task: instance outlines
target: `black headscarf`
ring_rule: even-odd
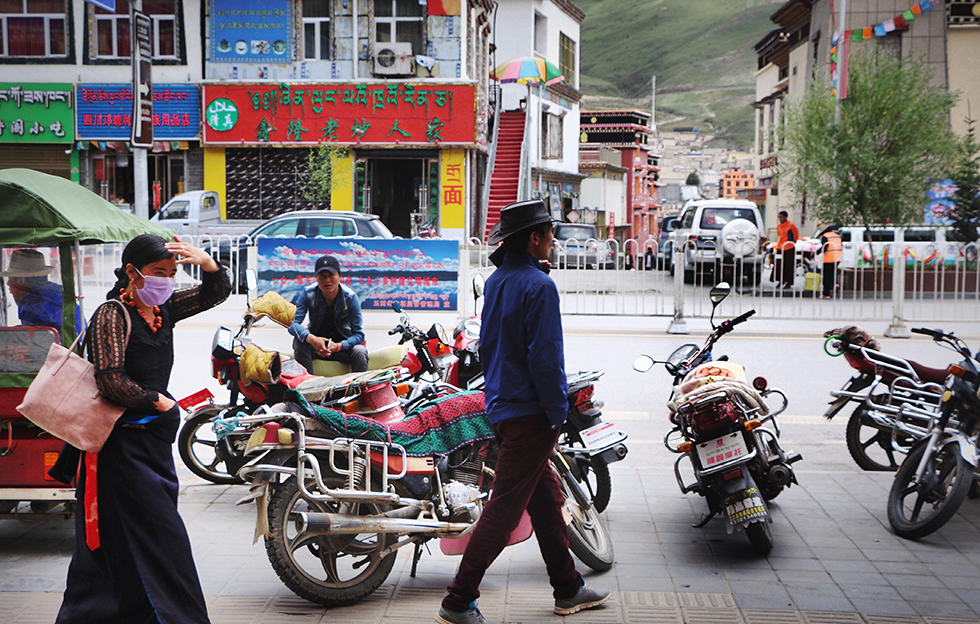
[[[117,281],[111,290],[106,294],[106,299],[112,299],[118,297],[120,290],[128,287],[130,281],[125,268],[129,263],[140,270],[147,265],[162,260],[169,259],[175,257],[165,249],[165,240],[159,236],[152,234],[144,234],[136,237],[127,244],[122,254],[121,267],[115,269],[113,273],[117,276]]]

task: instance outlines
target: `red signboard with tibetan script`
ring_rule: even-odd
[[[476,128],[475,94],[473,85],[433,83],[305,83],[209,84],[204,86],[204,143],[210,145],[314,145],[322,143],[345,145],[450,145],[471,146],[475,144]]]

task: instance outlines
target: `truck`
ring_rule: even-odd
[[[229,220],[221,218],[220,200],[218,194],[213,191],[200,190],[182,193],[175,196],[160,209],[150,220],[173,230],[179,235],[204,236],[235,236],[247,234],[263,223],[263,220]]]

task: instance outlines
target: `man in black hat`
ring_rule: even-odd
[[[295,360],[312,373],[314,359],[325,359],[350,364],[352,372],[368,371],[368,352],[363,343],[365,338],[360,303],[355,292],[341,283],[341,268],[336,256],[326,255],[317,259],[315,266],[316,283],[307,287],[293,299],[296,311],[289,333],[294,336],[293,347]],[[308,328],[302,324],[308,312],[310,319]]]
[[[487,280],[481,332],[480,355],[484,365],[487,412],[501,446],[495,469],[493,493],[471,535],[458,570],[435,620],[438,624],[481,624],[486,622],[475,605],[484,573],[507,544],[525,509],[529,514],[550,577],[557,615],[567,615],[602,604],[610,595],[585,585],[569,552],[568,532],[562,513],[565,496],[548,462],[567,414],[567,385],[564,371],[563,340],[557,286],[544,270],[553,239],[551,215],[542,199],[511,204],[501,211],[501,221],[490,231],[489,244],[503,243],[490,257],[499,268]]]

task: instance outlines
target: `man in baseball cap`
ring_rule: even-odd
[[[493,498],[489,499],[468,543],[454,579],[435,619],[438,624],[482,624],[486,622],[476,605],[480,584],[486,571],[505,546],[527,509],[547,568],[555,600],[554,613],[568,615],[603,604],[610,593],[586,586],[569,552],[568,530],[562,514],[564,495],[549,462],[568,409],[558,288],[545,271],[553,236],[553,219],[542,199],[511,204],[501,211],[501,221],[490,231],[489,244],[503,243],[493,254],[498,269],[488,277],[482,320],[480,351],[484,366],[486,409],[501,446],[495,469]]]
[[[293,299],[296,311],[289,333],[293,335],[294,359],[312,373],[314,359],[330,360],[350,364],[352,372],[368,371],[368,352],[365,345],[361,307],[358,297],[354,291],[341,283],[341,265],[334,255],[324,255],[317,259],[314,268],[316,283],[307,287]],[[308,313],[309,319],[308,328],[302,325]]]
[[[62,325],[63,296],[61,287],[57,283],[51,282],[46,278],[55,268],[45,265],[44,254],[34,249],[17,249],[12,252],[7,270],[0,272],[0,277],[7,278],[9,290],[18,308],[18,317],[23,325],[32,326],[44,326],[60,329]]]

